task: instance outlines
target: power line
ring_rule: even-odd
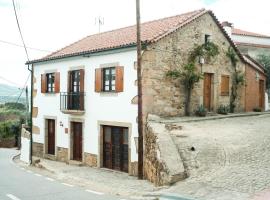
[[[19,22],[17,14],[15,5],[14,0],[12,0],[13,6],[14,11],[17,24],[18,28],[20,34],[24,49],[25,49],[25,51],[27,58],[28,63],[30,61],[28,52],[24,41],[22,33]]]
[[[16,102],[17,104],[22,94],[26,87],[28,81],[30,77],[31,73],[30,72],[23,87],[21,90],[20,96],[19,94],[17,101]]]
[[[1,79],[12,84],[17,87],[20,86],[18,84],[12,81],[5,78],[0,75],[0,79]]]
[[[0,40],[1,43],[3,43],[15,46],[25,48],[23,47],[25,46],[21,45],[14,43],[2,40]],[[25,47],[28,49],[39,51],[46,52],[50,53],[51,52],[53,51],[38,49],[39,48],[29,47]]]

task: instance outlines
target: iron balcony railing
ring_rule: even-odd
[[[83,92],[62,92],[60,95],[60,107],[61,111],[70,110],[84,111],[84,99],[85,93]]]

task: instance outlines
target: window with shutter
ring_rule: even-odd
[[[95,68],[95,92],[101,92],[102,90],[102,70],[101,68],[97,68],[96,70]]]
[[[120,66],[116,67],[116,86],[115,91],[118,92],[123,92],[124,84],[124,79],[123,81],[124,77],[124,67]]]
[[[46,74],[42,74],[41,77],[41,93],[46,93],[47,87],[47,79]]]
[[[229,87],[230,77],[227,75],[222,75],[221,78],[221,96],[229,96]]]
[[[97,68],[95,71],[95,92],[123,92],[123,86],[124,88],[123,81],[124,71],[124,67],[120,66],[116,66],[118,67],[101,68]]]
[[[59,93],[60,91],[60,72],[56,72],[55,75],[55,90],[54,91],[55,93]]]

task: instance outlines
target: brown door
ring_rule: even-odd
[[[82,123],[78,122],[72,122],[73,136],[73,160],[82,161]]]
[[[103,149],[103,166],[107,168],[125,172],[128,172],[128,129],[123,127],[105,126],[103,128],[104,132]]]
[[[209,112],[211,109],[211,100],[212,94],[211,90],[212,86],[211,88],[212,82],[212,74],[206,73],[204,75],[204,99],[203,97],[204,102],[204,106]]]
[[[51,119],[49,119],[47,120],[48,130],[48,154],[55,155],[55,120]]]
[[[264,89],[264,80],[260,80],[259,85],[259,106],[262,110],[264,107],[264,100],[265,102],[264,96],[264,92],[265,94]]]

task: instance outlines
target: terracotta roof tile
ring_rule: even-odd
[[[270,36],[265,35],[257,33],[253,33],[253,32],[246,31],[239,29],[233,28],[232,30],[232,34],[239,35],[247,36],[260,37],[270,38]]]
[[[36,60],[30,61],[30,63],[34,63],[44,61],[84,54],[95,52],[127,46],[136,45],[136,25],[127,27],[88,36],[53,53],[43,58]],[[200,9],[192,12],[190,12],[175,16],[143,23],[142,22],[141,28],[141,32],[142,42],[145,43],[154,42],[168,34],[183,26],[193,20],[202,15],[208,11],[204,9]]]

